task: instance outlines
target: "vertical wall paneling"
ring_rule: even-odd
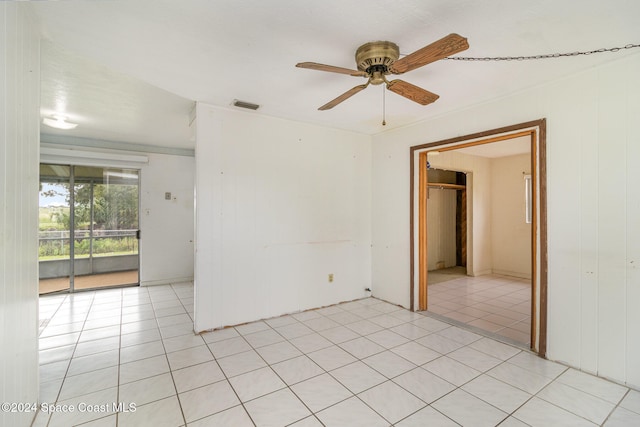
[[[195,326],[198,331],[260,319],[336,303],[366,296],[364,289],[371,286],[371,149],[369,136],[199,104],[197,108],[196,141],[196,227]],[[334,274],[334,282],[328,282],[328,274]]]
[[[640,185],[640,128],[636,119],[640,116],[640,85],[627,85],[627,116],[625,121],[627,134],[626,147],[626,168],[627,178],[626,197],[627,203],[626,210],[626,232],[628,237],[626,241],[626,315],[626,373],[627,383],[640,390],[640,338],[640,308],[640,237]],[[636,79],[640,72],[640,62],[636,62],[627,69],[628,79]]]
[[[39,35],[29,5],[23,2],[2,2],[0,6],[0,110],[0,304],[0,337],[2,380],[0,402],[38,402],[38,368],[37,335],[38,328],[37,257],[37,209],[39,134]],[[34,414],[29,412],[15,413],[2,411],[0,415],[0,426],[30,426]]]
[[[222,309],[222,302],[225,297],[225,287],[214,285],[222,282],[223,267],[221,261],[221,207],[222,203],[221,178],[221,155],[214,149],[218,144],[217,140],[221,133],[221,123],[211,110],[198,103],[196,121],[195,184],[195,241],[194,284],[194,327],[197,332],[216,326],[225,326],[216,323],[218,314]]]
[[[579,276],[580,291],[580,365],[583,370],[596,374],[598,370],[598,324],[599,320],[598,305],[598,285],[599,281],[598,262],[598,240],[599,196],[597,190],[600,177],[598,171],[598,103],[599,91],[596,73],[582,75],[573,81],[574,88],[572,95],[576,101],[575,116],[568,131],[576,138],[569,138],[574,144],[570,144],[572,158],[576,159],[576,163],[579,167],[575,178],[579,184],[574,191],[579,195],[577,210],[574,214],[575,222],[580,228],[578,233],[579,239],[576,250],[581,254],[579,261],[580,265],[576,272]],[[591,87],[592,91],[583,91],[581,87]],[[588,122],[591,126],[584,126]]]
[[[582,122],[579,112],[573,108],[567,108],[563,100],[572,99],[581,89],[583,81],[572,84],[555,83],[549,88],[546,108],[549,112],[548,129],[548,189],[549,225],[548,231],[549,255],[548,321],[552,332],[555,325],[567,331],[567,336],[549,333],[548,348],[563,355],[560,360],[574,366],[580,365],[581,327],[581,300],[582,290],[580,280],[580,258],[577,254],[580,243],[580,184],[579,180],[581,164],[574,159],[580,154],[581,145],[576,133]]]
[[[142,238],[140,242],[140,280],[141,286],[174,283],[193,280],[193,265],[194,261],[193,250],[194,215],[194,177],[192,172],[194,168],[194,158],[190,156],[183,156],[148,153],[149,162],[141,166],[140,194],[140,226],[142,230]],[[164,196],[165,192],[171,192],[172,200],[165,200]]]
[[[599,75],[598,145],[598,163],[597,167],[598,185],[596,189],[598,196],[598,277],[599,281],[598,302],[598,374],[610,378],[625,378],[626,334],[626,303],[625,299],[626,279],[626,254],[628,234],[626,228],[627,202],[627,171],[625,166],[627,155],[626,131],[627,105],[626,69],[616,69]]]

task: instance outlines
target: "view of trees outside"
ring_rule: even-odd
[[[76,259],[80,257],[138,254],[138,242],[135,235],[138,227],[138,185],[116,184],[108,184],[86,182],[74,185],[74,250]],[[39,260],[70,258],[70,192],[68,183],[53,183],[42,182],[40,193],[39,224]],[[93,233],[91,228],[92,203],[93,205]]]

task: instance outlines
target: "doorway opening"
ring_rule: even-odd
[[[39,222],[39,294],[43,294],[139,284],[138,214],[139,208],[139,170],[129,169],[53,164],[42,163],[40,167]]]
[[[427,211],[428,237],[427,243],[428,249],[428,270],[430,284],[444,283],[467,275],[467,189],[466,185],[467,177],[464,172],[435,168],[428,162],[427,169],[428,184],[426,196],[430,207]]]
[[[428,310],[492,333],[510,326],[512,336],[505,335],[509,341],[518,341],[544,356],[546,352],[546,198],[545,123],[544,119],[504,128],[417,146],[411,148],[411,309]],[[519,193],[516,234],[506,213],[515,210],[507,206],[505,181]],[[493,145],[503,151],[504,160],[492,160],[485,156],[475,156],[473,152]],[[501,184],[491,206],[490,164],[509,172],[494,173],[493,180]],[[522,150],[523,140],[527,153],[504,153],[504,148]],[[493,307],[500,313],[490,313],[489,307]],[[447,170],[448,178],[443,173],[432,170]],[[467,236],[463,244],[460,234]],[[492,221],[495,231],[491,237]],[[492,258],[501,260],[494,264]]]

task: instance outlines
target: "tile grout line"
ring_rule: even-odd
[[[149,296],[154,316],[154,319],[156,322],[160,336],[160,340],[162,347],[164,350],[164,354],[172,381],[175,393],[175,397],[178,403],[180,410],[181,415],[185,426],[187,425],[186,417],[184,413],[184,409],[182,403],[180,399],[172,369],[162,334],[155,307],[151,293],[149,293]],[[172,285],[169,285],[173,293],[177,299],[177,295]],[[147,404],[153,403],[162,400],[162,398],[152,402],[148,402]]]
[[[441,332],[454,327],[468,330],[465,326],[458,325],[451,322],[443,321],[423,313],[417,313],[422,318],[407,320],[407,317],[401,318],[393,316],[393,311],[402,312],[401,307],[397,310],[387,311],[381,311],[376,315],[345,323],[337,322],[337,325],[326,328],[320,329],[309,327],[306,322],[312,321],[314,319],[327,319],[333,321],[330,316],[340,313],[326,314],[319,312],[322,308],[312,310],[320,317],[316,317],[305,320],[300,320],[289,314],[296,321],[289,324],[299,324],[309,328],[311,332],[310,333],[289,339],[280,333],[277,328],[290,325],[274,326],[268,323],[268,319],[259,320],[255,322],[262,322],[268,327],[262,330],[246,333],[238,333],[237,328],[234,329],[238,335],[249,348],[253,352],[267,365],[234,376],[240,376],[267,367],[281,380],[285,387],[248,400],[249,402],[277,392],[281,390],[288,389],[304,407],[308,410],[310,414],[294,422],[294,423],[312,416],[319,421],[317,413],[312,411],[309,407],[291,387],[317,377],[326,374],[349,391],[350,396],[318,411],[318,413],[328,409],[354,397],[355,397],[374,413],[386,420],[378,411],[367,404],[360,396],[364,392],[380,385],[390,382],[398,386],[403,390],[419,399],[425,405],[416,411],[408,414],[395,423],[399,423],[404,420],[411,417],[425,408],[430,407],[437,412],[448,419],[451,419],[448,415],[437,410],[432,404],[459,389],[482,402],[508,415],[497,424],[503,423],[512,417],[520,421],[514,414],[532,401],[534,397],[554,406],[567,413],[581,418],[590,421],[582,415],[576,413],[564,408],[558,404],[541,398],[539,394],[549,386],[554,383],[559,383],[578,391],[582,392],[611,404],[612,402],[607,401],[585,389],[576,388],[571,384],[566,384],[557,380],[571,368],[559,364],[565,368],[552,378],[538,373],[538,371],[529,369],[511,362],[514,358],[521,354],[529,354],[529,351],[513,345],[515,344],[501,342],[500,340],[482,333],[476,334],[480,337],[467,343],[454,340],[460,347],[445,353],[441,353],[416,341],[428,336],[435,335],[448,339],[452,339],[447,335],[443,335]],[[429,403],[421,399],[409,390],[398,384],[393,380],[411,370],[401,373],[391,378],[384,375],[375,368],[367,364],[364,360],[365,359],[385,352],[389,352],[415,365],[414,369],[421,368],[440,378],[448,383],[449,381],[430,371],[422,367],[427,363],[441,358],[446,357],[471,368],[476,369],[480,373],[459,386],[452,384],[453,389]],[[512,411],[508,412],[461,388],[470,382],[485,375],[501,383],[521,390],[520,388],[506,382],[499,378],[494,377],[488,374],[491,370],[506,364],[513,365],[532,374],[538,375],[548,380],[541,388],[534,393],[530,394],[528,398]],[[265,357],[257,350],[279,343],[286,343],[292,346],[302,353],[300,356],[294,356],[274,363],[274,365],[298,357],[304,356],[320,369],[321,373],[305,379],[294,384],[290,385],[273,369],[273,364],[267,363]],[[333,371],[354,363],[363,363],[371,369],[381,375],[385,380],[381,383],[370,387],[361,391],[357,394],[353,392],[334,376]],[[377,341],[374,341],[367,337],[382,331],[386,331],[395,334],[403,338],[406,342],[389,347],[382,345],[383,349],[377,352],[362,358],[355,355],[341,346],[341,344],[351,341],[363,338],[368,340],[373,343],[380,345]],[[354,361],[338,367],[329,371],[320,366],[308,355],[329,348],[336,348],[344,351],[355,359]],[[488,357],[492,357],[501,361],[498,364],[486,370],[481,370],[450,357],[449,354],[464,348],[468,348],[479,352]],[[392,350],[409,343],[417,344],[430,350],[436,352],[439,356],[423,364],[417,364]],[[498,343],[512,348],[519,351],[505,359],[470,346],[483,339],[491,340]],[[292,342],[292,340],[314,334],[328,341],[331,345],[307,352],[303,351]],[[56,402],[60,395],[76,353],[78,344],[85,330],[85,326],[91,314],[91,311],[96,303],[96,295],[94,291],[87,313],[84,317],[83,326],[74,345],[72,354],[69,358],[67,368],[62,382],[58,391]],[[264,331],[273,331],[284,340],[268,344],[254,346],[247,337],[252,334],[257,334]],[[255,424],[253,418],[246,408],[245,403],[240,398],[237,392],[230,382],[227,374],[222,368],[209,345],[226,340],[207,342],[205,338],[201,335],[204,344],[215,361],[223,376],[233,391],[243,409],[251,421]],[[124,315],[125,294],[121,291],[120,310],[121,310],[120,317],[118,341],[118,365],[117,398],[120,399],[120,380],[122,332],[123,326],[122,320]],[[339,342],[326,337],[323,332],[338,328],[344,328],[355,333],[358,337]],[[425,331],[428,332],[426,335],[414,338],[406,336],[393,330],[393,329],[403,325],[412,325]],[[162,334],[160,333],[160,340],[164,350],[164,354],[172,377],[173,385],[180,408],[182,414],[182,418],[186,426],[186,417],[180,399],[174,376],[174,371],[169,363],[167,349]],[[364,321],[368,322],[381,328],[379,331],[371,332],[364,334],[348,327],[349,324]],[[440,321],[447,325],[445,328],[438,330],[429,330],[413,323],[424,318],[429,318],[436,321]],[[603,422],[605,424],[618,408],[622,408],[621,403],[631,392],[631,388],[615,383],[611,383],[625,388],[627,390],[609,412]],[[374,317],[391,316],[402,322],[394,326],[387,322],[385,326],[372,320]],[[193,320],[191,314],[187,311],[183,301],[176,290],[173,285],[170,285],[172,292],[182,308],[186,310],[187,316]],[[150,300],[155,322],[159,332],[160,332],[160,326],[155,311],[155,306],[149,294]],[[361,309],[352,306],[349,310],[343,309],[344,312],[355,315],[352,311]],[[230,407],[205,416],[200,420],[225,411],[233,407]],[[56,313],[59,311],[66,300],[65,297],[56,309]],[[371,306],[376,304],[361,304],[363,308],[371,308]],[[116,412],[116,422],[119,426],[119,414]],[[231,357],[240,353],[235,353],[221,357]],[[389,302],[375,299],[381,303],[390,304]],[[47,425],[52,422],[53,416],[50,416]],[[198,364],[182,367],[181,369],[198,365]],[[363,300],[357,300],[346,303],[358,302]],[[196,389],[208,386],[206,385],[194,389]],[[339,307],[340,303],[335,306]],[[476,331],[468,331],[474,333]]]

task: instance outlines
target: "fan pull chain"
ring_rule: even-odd
[[[383,96],[383,116],[382,125],[385,126],[386,126],[386,122],[385,118],[386,114],[386,102],[385,104],[386,96],[386,86],[384,85],[382,86]]]

